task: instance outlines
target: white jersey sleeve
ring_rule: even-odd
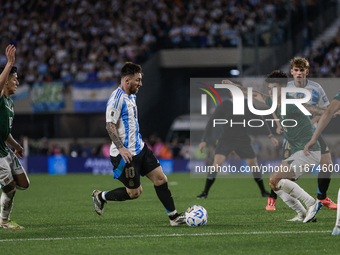
[[[136,155],[140,153],[144,146],[144,143],[141,136],[139,132],[139,127],[137,115],[137,106],[135,101],[136,99],[136,95],[127,95],[121,87],[119,86],[111,95],[108,101],[106,111],[106,122],[114,123],[119,137],[125,148],[126,148],[133,154],[131,155]],[[113,142],[110,148],[110,155],[116,157],[119,153],[119,151]]]
[[[327,107],[330,103],[327,96],[325,92],[321,86],[319,86],[319,95],[320,95],[319,97],[318,106],[321,108]]]
[[[117,124],[118,120],[121,115],[121,112],[124,98],[122,95],[122,91],[118,89],[111,94],[111,95],[107,103],[106,114],[106,122],[111,122],[115,124]]]
[[[321,86],[317,83],[309,80],[308,81],[305,88],[304,89],[308,90],[311,94],[311,99],[306,103],[308,104],[316,106],[322,108],[327,107],[330,103],[325,92]],[[297,99],[305,97],[304,93],[297,92],[290,92],[289,95]],[[287,87],[296,87],[294,81],[292,81],[287,84]]]

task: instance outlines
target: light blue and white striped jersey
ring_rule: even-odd
[[[127,95],[123,89],[119,86],[111,95],[107,103],[106,114],[106,122],[111,122],[115,124],[118,132],[119,137],[126,148],[134,155],[138,155],[144,147],[144,143],[141,136],[139,132],[139,126],[137,116],[136,95]],[[110,149],[110,156],[117,156],[119,152],[116,146],[112,142]]]
[[[305,89],[309,90],[312,96],[310,100],[306,103],[308,104],[322,108],[327,107],[330,103],[328,99],[326,94],[323,89],[318,83],[308,80],[307,79],[307,84],[304,89]],[[304,93],[302,93],[290,92],[289,95],[297,99],[305,97]],[[296,87],[295,84],[294,80],[290,81],[287,85],[287,87]],[[311,116],[312,119],[315,116]],[[316,127],[316,123],[314,126]]]

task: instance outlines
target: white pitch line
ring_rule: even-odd
[[[15,239],[0,239],[0,242],[5,242],[28,241],[40,241],[63,240],[70,240],[93,239],[109,239],[132,238],[151,238],[168,237],[203,236],[215,236],[238,235],[255,235],[278,234],[302,234],[325,233],[331,233],[331,230],[323,231],[278,231],[256,232],[242,232],[220,233],[208,233],[186,234],[177,234],[155,235],[136,235],[114,236],[103,236],[81,237],[61,237],[41,238],[37,238]]]

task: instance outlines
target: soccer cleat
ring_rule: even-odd
[[[303,221],[305,219],[305,215],[298,215],[300,214],[297,215],[293,218],[286,221],[296,222],[299,221]]]
[[[24,227],[19,225],[13,221],[9,221],[8,223],[2,224],[1,223],[0,228],[11,229],[23,229]]]
[[[172,220],[169,216],[170,224],[172,226],[178,226],[184,223],[185,223],[185,216],[181,214],[178,214],[178,213],[172,217],[174,218]]]
[[[323,206],[327,207],[331,209],[337,209],[337,204],[332,201],[329,197],[324,198],[326,199],[320,200],[322,202]]]
[[[340,226],[338,226],[336,225],[333,230],[332,233],[332,235],[340,235]]]
[[[268,201],[267,203],[266,210],[276,210],[276,209],[275,205],[277,200],[273,198],[269,197],[268,196]]]
[[[266,191],[265,191],[261,193],[262,197],[270,197],[270,193]]]
[[[206,199],[208,194],[206,192],[202,192],[202,194],[198,195],[197,198],[200,199]]]
[[[102,203],[98,196],[102,191],[96,190],[94,190],[91,194],[92,198],[93,196],[94,208],[95,212],[99,215],[102,215],[103,214],[103,210],[104,204],[107,202],[103,203]]]
[[[315,198],[315,203],[311,206],[307,208],[306,216],[304,220],[303,219],[303,223],[307,223],[311,221],[316,215],[319,210],[322,206],[322,202],[320,200],[316,199]]]

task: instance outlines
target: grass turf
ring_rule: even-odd
[[[262,198],[255,182],[251,179],[217,179],[210,191],[208,199],[199,200],[195,197],[204,189],[205,179],[193,179],[187,174],[176,174],[168,175],[169,184],[178,211],[183,212],[191,205],[198,204],[206,208],[209,216],[207,225],[203,227],[190,227],[186,226],[170,227],[167,215],[157,197],[152,183],[146,178],[142,178],[143,193],[137,200],[121,202],[110,202],[105,205],[103,216],[98,216],[93,210],[93,203],[90,194],[94,189],[109,190],[122,186],[109,175],[69,174],[64,176],[30,175],[31,187],[24,191],[17,191],[11,219],[24,226],[23,230],[0,229],[0,249],[2,254],[309,254],[332,253],[340,249],[340,236],[332,236],[331,232],[335,224],[336,210],[322,208],[318,214],[316,223],[286,222],[286,220],[295,216],[294,212],[278,199],[276,211],[265,211],[267,199]],[[317,180],[308,178],[297,181],[306,191],[315,196],[317,189]],[[327,195],[336,202],[340,179],[333,178]],[[264,179],[267,190],[269,179]]]

